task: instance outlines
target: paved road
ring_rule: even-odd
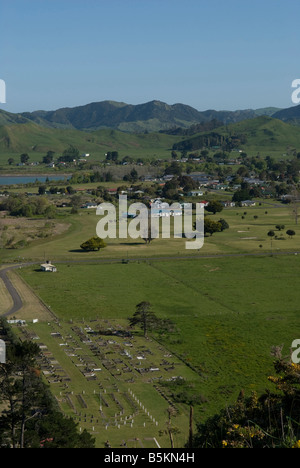
[[[7,275],[7,272],[12,268],[7,268],[7,269],[0,271],[0,277],[4,283],[5,286],[11,296],[13,300],[13,305],[11,309],[1,316],[5,317],[16,314],[21,308],[22,308],[23,304],[20,296],[9,279]]]
[[[7,290],[11,296],[13,301],[13,305],[11,309],[4,314],[0,315],[3,317],[7,317],[15,314],[23,307],[23,303],[21,298],[19,294],[8,277],[7,275],[8,271],[22,267],[32,265],[32,263],[25,263],[27,264],[20,265],[16,265],[10,266],[2,270],[0,270],[0,278],[3,282]]]

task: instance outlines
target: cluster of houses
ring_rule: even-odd
[[[196,182],[197,182],[200,189],[202,187],[211,190],[224,190],[229,189],[229,184],[234,180],[233,176],[228,176],[225,183],[221,183],[219,179],[214,178],[212,175],[201,172],[195,172],[188,174],[182,174],[188,176]],[[172,180],[176,176],[171,174],[158,178],[150,175],[143,177],[142,181],[147,182],[161,182],[165,183]],[[254,177],[246,177],[242,180],[252,186],[262,187],[266,187],[266,182]],[[230,187],[232,190],[236,190],[240,189],[240,184],[237,184]],[[195,196],[203,196],[198,194]]]
[[[199,198],[204,196],[204,190],[216,191],[229,189],[229,186],[231,190],[239,190],[241,187],[240,183],[234,186],[228,184],[234,179],[231,177],[226,178],[226,183],[220,183],[219,179],[215,179],[210,174],[200,173],[195,172],[187,175],[190,177],[197,183],[199,188],[191,190],[186,194],[187,197],[192,198]],[[151,200],[147,197],[152,209],[156,214],[158,216],[175,216],[180,214],[173,210],[169,211],[167,205],[166,207],[159,197]],[[149,182],[161,182],[159,186],[164,186],[166,182],[170,181],[177,176],[171,175],[166,175],[159,179],[151,176],[147,176],[142,180]],[[120,191],[121,195],[127,195],[135,196],[142,199],[145,194],[144,190],[136,190],[129,186],[126,190]],[[266,183],[256,178],[244,178],[245,182],[252,186],[258,186],[263,187]],[[89,210],[97,208],[97,204],[92,201],[88,201],[81,206],[81,208]],[[241,202],[240,206],[245,207],[251,207],[257,204],[251,200],[245,200]],[[236,206],[235,202],[229,201],[224,201],[223,206],[227,208]],[[106,189],[112,195],[118,195],[118,189]],[[201,199],[199,202],[203,204],[205,208],[208,204],[206,200]],[[184,202],[179,204],[184,208]],[[178,194],[183,196],[183,192]]]
[[[169,217],[182,216],[184,208],[191,206],[189,205],[191,204],[185,203],[177,203],[178,207],[177,209],[174,205],[175,204],[169,205],[168,203],[164,202],[159,198],[156,199],[152,200],[151,200],[150,204],[151,208],[151,216],[154,217]],[[203,205],[204,207],[208,206],[209,202],[202,199],[199,203]]]
[[[245,207],[252,207],[256,206],[256,202],[252,200],[247,200],[240,202],[240,206]],[[236,203],[231,201],[223,201],[225,202],[221,202],[224,207],[227,208],[235,207],[236,205]]]

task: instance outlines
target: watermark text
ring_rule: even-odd
[[[293,91],[292,96],[292,102],[295,104],[299,104],[300,102],[300,79],[294,79],[292,83],[292,88],[297,88]]]
[[[292,354],[292,355],[291,359],[294,364],[299,364],[300,362],[300,339],[297,339],[293,341],[292,345],[292,349],[295,349]]]
[[[160,237],[163,239],[175,239],[184,238],[188,240],[185,243],[185,248],[191,250],[198,250],[202,248],[204,244],[204,205],[198,202],[194,211],[191,203],[187,203],[183,204],[175,203],[171,205],[167,203],[153,203],[149,209],[144,203],[134,203],[128,206],[126,195],[119,195],[119,207],[111,203],[103,203],[98,206],[96,212],[101,218],[97,225],[96,232],[99,238],[104,239],[136,239],[141,238],[149,242]],[[174,220],[171,227],[171,219]]]
[[[6,84],[4,80],[0,79],[0,102],[1,104],[5,104],[6,102]]]

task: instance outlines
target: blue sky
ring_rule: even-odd
[[[0,0],[0,79],[5,80],[7,89],[7,104],[0,104],[0,108],[12,112],[56,109],[62,107],[72,107],[98,101],[112,100],[135,104],[143,103],[156,99],[172,104],[180,102],[201,109],[231,110],[271,106],[282,107],[291,107],[292,81],[300,77],[300,65],[299,56],[300,34],[299,26],[300,0],[84,0]]]

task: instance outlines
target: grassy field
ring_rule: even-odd
[[[69,225],[64,222],[60,223],[57,221],[41,219],[19,218],[6,217],[3,213],[0,213],[0,248],[9,247],[15,249],[19,246],[24,246],[29,244],[35,240],[39,240],[54,237],[68,231]]]
[[[30,261],[39,261],[49,258],[52,262],[67,261],[96,261],[102,259],[134,259],[167,256],[171,257],[188,256],[192,258],[205,255],[251,253],[265,254],[280,252],[300,251],[300,234],[299,226],[295,224],[292,207],[288,207],[271,201],[265,201],[259,206],[248,208],[236,208],[224,209],[222,213],[210,216],[216,220],[224,217],[231,228],[221,233],[217,233],[210,237],[206,237],[203,248],[199,251],[185,249],[185,239],[162,239],[156,239],[148,246],[142,239],[132,240],[106,239],[107,247],[99,252],[84,252],[79,248],[82,243],[96,234],[96,227],[100,217],[95,215],[95,211],[81,210],[78,215],[69,215],[69,210],[65,210],[65,217],[59,217],[59,224],[66,223],[68,230],[64,233],[45,240],[45,239],[36,240],[24,249],[13,250],[1,249],[1,261],[6,262],[14,261],[18,257]],[[287,229],[292,229],[297,233],[292,240],[286,234]],[[274,227],[278,224],[285,224],[285,229],[279,232]],[[277,238],[271,239],[268,235],[269,230],[274,230]],[[17,221],[13,222],[17,225],[21,223]],[[30,222],[34,225],[34,219]]]
[[[81,426],[95,433],[98,446],[102,447],[107,437],[116,448],[125,440],[128,446],[155,446],[155,438],[162,447],[169,447],[168,436],[164,433],[170,399],[179,411],[173,422],[181,431],[176,440],[177,446],[182,447],[188,437],[188,416],[190,403],[195,407],[195,420],[203,420],[236,399],[242,388],[248,396],[253,390],[263,392],[268,384],[267,378],[273,371],[272,346],[283,345],[284,354],[288,355],[292,341],[297,338],[300,292],[297,284],[300,271],[300,235],[291,208],[266,199],[257,207],[227,209],[211,218],[225,218],[230,225],[230,229],[206,238],[203,249],[199,252],[185,250],[184,239],[157,239],[147,246],[143,241],[109,240],[107,248],[100,252],[85,253],[78,248],[83,241],[94,235],[98,218],[94,212],[82,211],[76,216],[66,215],[64,222],[69,223],[69,229],[56,237],[35,241],[25,249],[15,251],[2,249],[2,261],[36,261],[37,265],[19,270],[19,275],[31,288],[26,292],[23,281],[16,284],[25,299],[28,308],[20,311],[19,318],[26,312],[27,321],[40,312],[40,324],[28,325],[27,332],[37,335],[59,367],[59,374],[70,376],[70,382],[51,383],[51,387],[63,411],[73,416]],[[146,341],[139,333],[132,338],[135,355],[144,347],[151,348],[150,366],[160,368],[160,373],[146,378],[134,369],[134,380],[117,371],[101,374],[96,380],[88,381],[79,368],[82,356],[90,356],[87,362],[93,358],[90,347],[82,341],[75,346],[70,343],[79,339],[78,331],[104,323],[107,328],[127,329],[129,316],[133,315],[136,305],[142,301],[149,301],[158,317],[171,319],[175,323],[177,331],[168,335],[154,336],[152,341]],[[112,393],[125,409],[126,416],[132,416],[131,390],[148,410],[152,418],[140,411],[134,426],[120,419],[122,415],[115,417],[112,410],[117,405]],[[100,357],[94,365],[99,366],[107,359],[117,365],[125,345],[124,338],[112,339],[118,343],[107,344],[108,357]],[[161,364],[168,354],[176,361],[174,376],[184,377],[179,381],[170,381],[168,372],[163,371]],[[39,262],[47,258],[58,264],[57,274],[44,274],[39,271]],[[99,386],[108,392],[110,400],[103,414],[99,414]],[[57,316],[57,323],[42,313],[41,303],[45,304],[44,311],[50,310]],[[41,301],[34,302],[36,309],[29,311],[33,291]],[[58,342],[49,332],[49,327],[64,337]],[[296,236],[291,240],[285,233],[290,228],[295,230]],[[270,229],[275,229],[277,238],[270,239],[267,234]],[[277,223],[285,225],[285,229],[279,232],[274,228]],[[4,308],[9,308],[9,299],[3,294]],[[164,397],[156,390],[157,378]],[[80,395],[84,398],[88,409],[83,405]]]
[[[134,312],[136,303],[149,300],[158,316],[171,319],[178,326],[178,332],[162,338],[163,344],[197,372],[202,381],[195,386],[206,401],[201,408],[205,417],[236,398],[242,387],[248,393],[254,389],[261,391],[265,388],[267,375],[272,371],[271,347],[284,344],[287,354],[297,329],[300,294],[297,288],[297,280],[300,268],[299,256],[278,257],[262,257],[190,260],[147,263],[92,265],[61,265],[57,274],[45,275],[31,268],[22,271],[22,276],[43,300],[56,313],[60,320],[87,321],[95,319],[124,320]]]

